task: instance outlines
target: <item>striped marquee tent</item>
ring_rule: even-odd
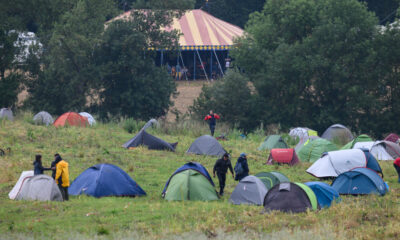
[[[179,19],[175,18],[170,26],[165,28],[166,31],[177,30],[182,33],[179,40],[179,45],[180,47],[177,62],[182,64],[184,67],[187,60],[187,54],[192,51],[193,55],[194,64],[196,67],[196,62],[201,64],[201,70],[206,78],[215,70],[220,70],[223,76],[223,67],[220,62],[224,58],[221,54],[226,57],[228,57],[228,50],[232,48],[235,38],[242,36],[244,32],[243,29],[219,19],[200,9],[186,11],[184,15]],[[209,71],[209,75],[206,71],[206,67],[202,66],[206,53],[199,54],[199,51],[205,51],[209,52],[207,59],[211,60]],[[110,21],[120,19],[129,18],[131,12],[129,11],[117,17]],[[160,52],[160,64],[163,65],[163,55],[165,50],[151,48],[148,50],[156,50]],[[214,62],[218,62],[218,69],[213,69],[212,64],[214,58]],[[194,69],[194,79],[196,75],[196,69]],[[182,51],[189,52],[186,54],[180,53]],[[216,51],[222,51],[218,55]]]

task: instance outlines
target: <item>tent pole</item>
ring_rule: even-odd
[[[194,70],[194,75],[192,76],[194,76],[193,80],[196,80],[196,61],[195,52],[193,51],[194,66],[193,68]]]
[[[201,65],[202,68],[204,73],[207,80],[208,82],[209,80],[207,74],[205,70],[205,68],[203,64],[202,60],[198,51],[198,49],[196,49],[197,54],[200,61]]]
[[[182,64],[182,67],[185,68],[185,66],[181,52],[181,50],[179,50],[179,56],[181,60]],[[187,74],[185,71],[185,77],[188,82]]]
[[[215,50],[214,48],[214,53],[216,57],[220,70],[222,74],[223,77],[224,75],[224,73],[219,60]]]
[[[213,81],[212,71],[213,73],[213,58],[212,51],[210,51],[210,76]]]
[[[164,58],[163,54],[163,50],[161,50],[160,59],[160,65],[163,66],[163,58]]]

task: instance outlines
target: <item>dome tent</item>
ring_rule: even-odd
[[[29,178],[34,176],[34,171],[32,170],[28,170],[30,171],[23,171],[20,176],[17,182],[13,188],[9,193],[9,198],[14,200],[20,190],[25,179]]]
[[[293,138],[298,138],[299,140],[310,137],[311,136],[317,136],[318,138],[318,134],[317,131],[307,128],[301,127],[297,127],[290,130],[289,135],[290,136]]]
[[[353,148],[355,144],[362,142],[368,142],[373,141],[372,138],[365,134],[361,134],[363,135],[360,135],[351,141],[349,142],[340,149],[351,149]]]
[[[110,164],[98,164],[91,167],[82,172],[72,183],[68,190],[70,195],[77,195],[84,194],[96,197],[115,196],[141,196],[146,195],[145,191],[130,177],[127,173],[117,166]]]
[[[339,201],[339,193],[333,188],[329,185],[323,182],[308,182],[304,184],[306,185],[312,189],[315,194],[317,198],[317,200],[321,208],[330,207],[333,200]]]
[[[265,211],[270,211],[277,210],[285,212],[298,213],[307,211],[307,209],[316,210],[318,209],[318,204],[317,199],[313,191],[309,187],[304,184],[300,183],[291,183],[281,183],[276,185],[270,189],[265,197],[264,201],[264,205]]]
[[[59,189],[54,179],[47,175],[41,174],[40,175],[36,175],[32,177],[25,178],[22,184],[22,186],[15,198],[15,200],[28,200],[51,201],[63,201],[63,198]]]
[[[96,124],[96,121],[92,115],[86,112],[80,112],[79,115],[80,115],[87,118],[87,120],[90,126],[92,126]]]
[[[167,200],[196,200],[205,201],[218,200],[218,195],[214,188],[214,184],[206,168],[199,163],[195,162],[190,162],[185,164],[174,172],[168,180],[166,184],[162,193],[163,198]]]
[[[382,173],[382,170],[377,161],[367,149],[350,149],[346,150],[333,151],[326,153],[306,170],[310,174],[316,177],[321,178],[325,178],[336,177],[342,173],[358,167],[367,167],[372,169],[378,172]]]
[[[326,139],[320,138],[317,139],[310,139],[305,142],[302,147],[301,147],[296,151],[299,158],[302,162],[314,162],[320,158],[323,153],[331,151],[338,150],[337,146]]]
[[[382,178],[374,171],[368,168],[356,168],[349,171],[341,174],[333,181],[332,186],[339,194],[366,195],[364,194],[378,194],[382,196],[385,195],[388,190]]]
[[[56,127],[70,126],[85,127],[88,125],[88,119],[82,116],[77,113],[73,112],[67,112],[58,117],[54,122],[53,125]]]
[[[394,160],[399,157],[400,157],[400,146],[397,144],[390,141],[378,141],[374,142],[361,142],[354,145],[354,148],[362,148],[369,149],[371,154],[378,160]]]
[[[270,189],[277,184],[285,182],[290,182],[290,181],[284,174],[277,172],[261,172],[255,175],[258,178],[263,182],[267,189]]]
[[[321,137],[330,141],[339,141],[345,143],[346,143],[354,139],[354,138],[350,130],[344,126],[340,124],[334,124],[325,130]]]
[[[7,119],[11,121],[15,120],[14,119],[13,112],[12,113],[11,109],[7,108],[3,108],[1,109],[0,110],[0,119]]]
[[[225,154],[226,152],[225,150],[217,140],[213,137],[209,135],[203,135],[194,141],[186,152],[187,153],[192,153],[200,155],[221,156]]]
[[[229,201],[234,204],[238,205],[242,204],[255,205],[262,205],[263,203],[264,198],[268,190],[267,189],[262,181],[256,177],[249,175],[251,176],[247,176],[241,180],[240,181],[235,188],[230,197]]]
[[[259,150],[270,150],[276,148],[282,148],[280,149],[288,148],[288,146],[285,141],[284,141],[280,135],[269,135],[260,146],[258,149]]]
[[[34,123],[38,125],[44,125],[48,126],[54,123],[54,119],[53,118],[49,113],[45,111],[40,111],[42,112],[37,113],[33,118]]]
[[[389,134],[387,137],[386,136],[384,140],[386,141],[390,141],[395,143],[399,143],[400,139],[400,138],[397,134],[393,133]]]

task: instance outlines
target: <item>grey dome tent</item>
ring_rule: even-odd
[[[209,135],[203,135],[195,140],[191,145],[187,151],[186,153],[192,153],[202,155],[221,156],[225,154],[226,152],[219,142],[213,137]]]
[[[33,117],[33,121],[38,125],[44,125],[49,126],[47,125],[52,125],[54,121],[53,117],[47,112],[46,111],[42,111],[38,113]]]
[[[178,143],[169,143],[152,135],[148,133],[144,130],[141,130],[137,135],[124,144],[123,143],[123,147],[128,148],[132,148],[137,147],[143,145],[148,147],[148,149],[153,150],[166,150],[175,151],[175,149]]]
[[[154,127],[158,128],[159,126],[159,124],[157,120],[155,119],[151,119],[143,126],[142,130],[146,130],[147,128],[151,127],[155,128]]]
[[[349,129],[344,126],[340,124],[335,124],[326,129],[325,131],[322,135],[321,137],[330,141],[335,140],[335,139],[343,143],[347,143],[353,140],[355,138],[354,137]]]
[[[234,204],[238,205],[242,204],[255,205],[262,205],[264,200],[264,198],[268,191],[264,184],[261,180],[254,176],[247,176],[241,180],[235,188],[230,197],[229,201]]]
[[[80,112],[79,115],[80,115],[87,118],[89,125],[91,126],[96,124],[96,121],[92,115],[86,112]]]
[[[14,200],[28,200],[51,201],[63,201],[61,193],[54,179],[47,175],[42,174],[31,177],[25,178],[23,182],[20,190]]]
[[[0,118],[4,118],[9,120],[12,121],[14,120],[13,113],[11,110],[12,109],[6,108],[2,108],[0,111]]]

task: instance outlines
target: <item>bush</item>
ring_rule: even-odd
[[[129,133],[137,132],[144,126],[145,122],[133,119],[134,118],[129,118],[123,121],[123,129],[127,131]]]

